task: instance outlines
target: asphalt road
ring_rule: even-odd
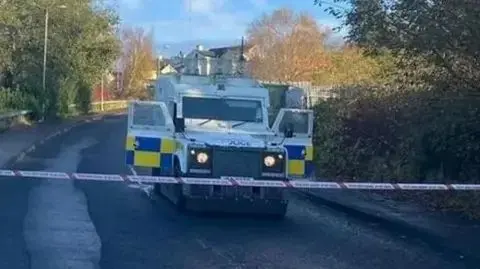
[[[294,196],[285,221],[264,220],[246,217],[204,216],[179,213],[165,200],[149,198],[141,189],[124,183],[106,182],[76,182],[68,181],[0,178],[0,268],[18,269],[31,268],[113,269],[162,268],[293,268],[297,269],[326,268],[331,269],[414,268],[456,268],[469,268],[461,258],[442,253],[417,239],[403,236],[400,232],[385,230],[373,224],[356,219],[305,199]],[[42,146],[14,166],[18,169],[27,169],[72,172],[76,171],[90,173],[130,173],[124,163],[125,119],[117,116],[83,126]]]

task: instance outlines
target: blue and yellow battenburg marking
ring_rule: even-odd
[[[288,175],[295,177],[307,177],[312,175],[314,171],[313,154],[313,145],[284,145],[288,153]]]
[[[173,169],[173,155],[176,149],[176,143],[174,139],[170,138],[140,137],[141,136],[128,136],[126,140],[126,161],[127,165],[131,165],[143,167],[158,168],[163,172],[171,172]]]

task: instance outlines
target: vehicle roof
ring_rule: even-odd
[[[261,98],[269,99],[269,90],[263,87],[253,79],[247,78],[234,78],[230,77],[223,80],[223,83],[213,83],[212,77],[204,76],[181,75],[180,80],[174,75],[163,78],[169,80],[175,90],[176,94],[199,95],[207,95],[240,97]],[[218,84],[225,84],[225,90],[218,90]]]

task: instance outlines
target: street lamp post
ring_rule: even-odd
[[[101,111],[104,111],[104,74],[102,71],[101,82]]]
[[[44,38],[44,47],[43,64],[42,85],[43,92],[44,96],[42,104],[43,121],[46,117],[46,102],[47,98],[46,81],[47,58],[48,35],[49,17],[49,7],[45,7]],[[56,7],[63,9],[67,7],[64,5],[60,5]]]
[[[47,54],[48,34],[48,25],[49,17],[48,6],[45,10],[45,15],[44,36],[44,45],[43,66],[42,82],[43,96],[44,94],[42,105],[42,116],[45,121],[46,115],[46,103],[47,99],[46,84],[46,74]]]

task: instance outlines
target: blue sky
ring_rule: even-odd
[[[133,26],[140,26],[154,31],[157,49],[160,54],[176,54],[180,50],[189,50],[199,42],[207,47],[229,45],[239,42],[240,38],[244,35],[247,24],[264,12],[269,12],[280,7],[288,7],[298,11],[308,11],[315,17],[320,24],[328,26],[338,26],[339,22],[330,15],[324,12],[322,8],[313,5],[314,0],[117,0],[117,5],[123,24]]]

